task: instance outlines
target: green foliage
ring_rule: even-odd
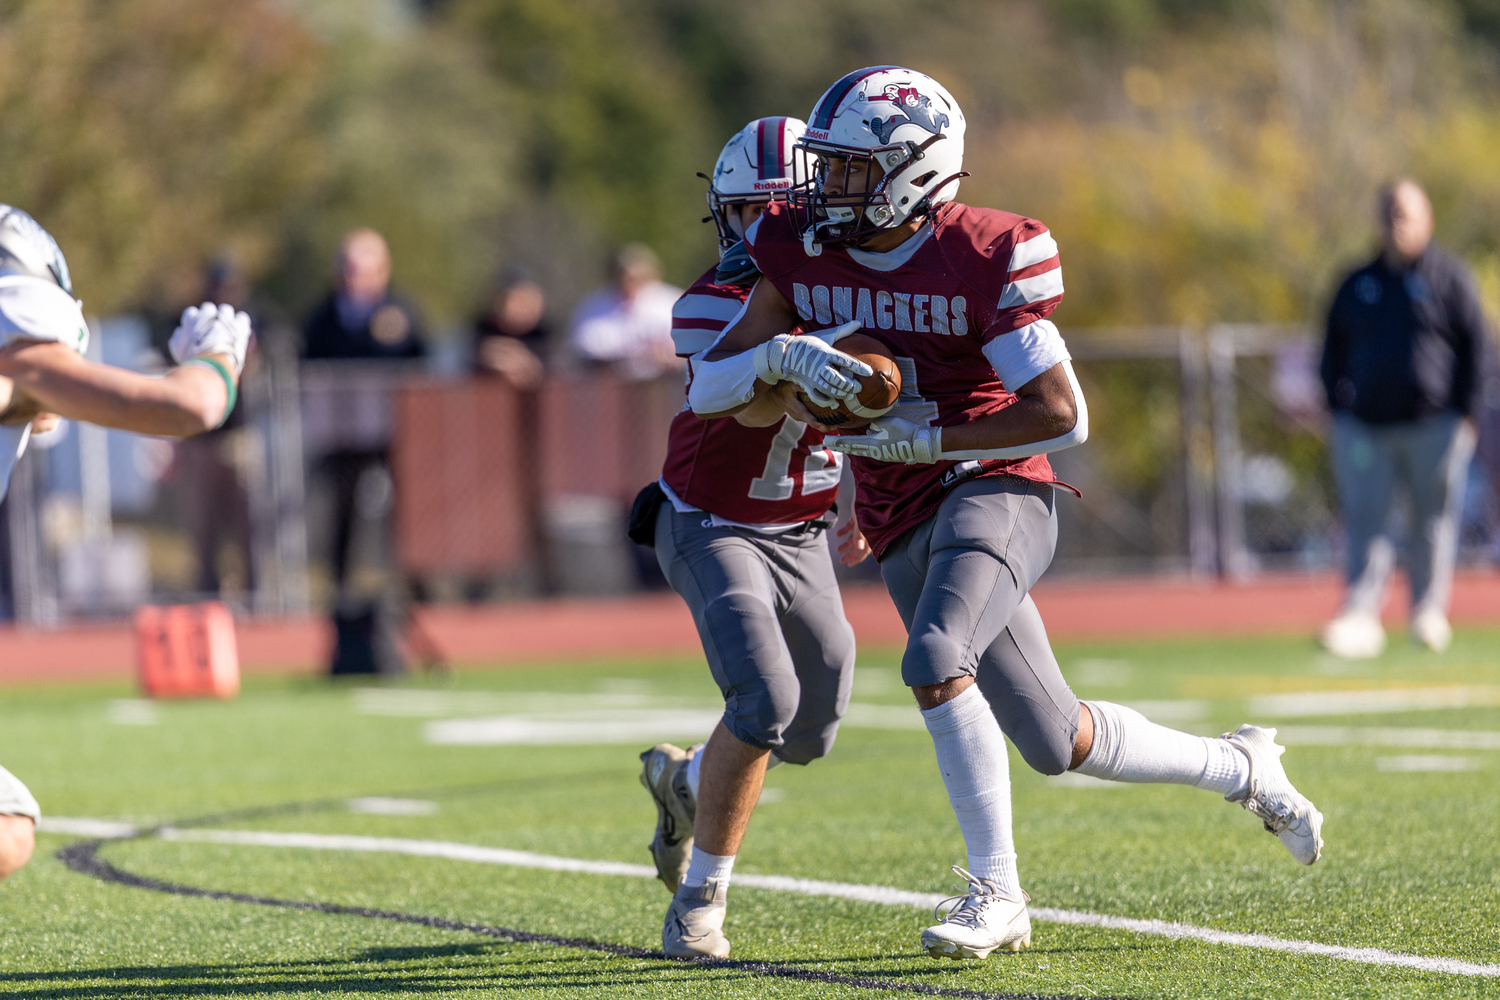
[[[1442,241],[1479,262],[1500,253],[1500,89],[1495,2],[1269,0],[935,0],[917,10],[902,0],[458,0],[420,5],[401,0],[251,0],[231,5],[172,0],[0,0],[0,196],[29,208],[64,241],[91,309],[126,309],[183,294],[199,261],[223,247],[234,249],[291,305],[303,306],[325,283],[327,255],[345,227],[374,224],[392,239],[399,281],[442,319],[467,312],[497,262],[519,258],[535,265],[565,305],[596,279],[607,247],[634,238],[653,244],[678,282],[692,278],[713,254],[697,171],[707,171],[722,142],[754,116],[806,113],[836,76],[866,64],[904,62],[941,78],[964,105],[971,126],[965,200],[1041,217],[1059,236],[1069,291],[1058,318],[1065,326],[1314,318],[1339,270],[1369,250],[1371,193],[1382,179],[1410,171],[1433,190]]]
[[[136,304],[215,251],[229,245],[260,265],[272,255],[279,238],[277,222],[285,202],[324,178],[310,116],[312,99],[324,79],[316,46],[292,17],[270,1],[207,6],[188,0],[134,0],[105,4],[76,0],[13,0],[0,6],[0,197],[26,208],[54,233],[69,257],[78,291],[92,310],[112,311]]]
[[[500,254],[493,231],[507,204],[523,194],[510,179],[520,151],[508,128],[516,117],[513,95],[486,70],[480,50],[454,27],[416,22],[394,34],[372,30],[369,17],[353,23],[324,26],[327,83],[313,108],[313,121],[327,175],[283,206],[285,248],[270,281],[283,300],[300,306],[326,290],[332,253],[343,233],[357,226],[373,226],[389,239],[395,262],[395,281],[441,320],[463,316],[493,272]]]
[[[519,138],[518,196],[542,201],[616,243],[637,239],[653,245],[679,281],[697,275],[709,257],[709,242],[700,225],[704,184],[695,173],[710,170],[719,146],[701,123],[707,117],[698,88],[631,3],[572,0],[460,0],[451,9],[452,24],[481,41],[492,73],[508,86],[508,124]]]

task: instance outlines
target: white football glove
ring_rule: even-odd
[[[931,464],[943,459],[940,427],[920,426],[901,417],[885,417],[873,421],[864,435],[829,435],[824,438],[824,447],[850,455],[885,462],[909,464]]]
[[[206,302],[199,306],[189,307],[183,311],[180,323],[169,340],[169,348],[174,360],[180,364],[194,357],[210,354],[228,355],[234,359],[236,376],[242,370],[252,329],[250,317],[243,311],[236,311],[231,305]]]
[[[753,361],[756,374],[760,380],[772,385],[786,379],[796,382],[818,406],[831,406],[838,400],[855,398],[862,387],[859,378],[873,374],[873,369],[865,363],[830,346],[831,341],[852,332],[860,326],[857,321],[809,336],[780,335],[754,348]]]

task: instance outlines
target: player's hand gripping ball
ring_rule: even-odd
[[[858,378],[862,386],[854,399],[834,400],[831,406],[820,405],[799,392],[797,396],[810,413],[823,425],[843,429],[859,428],[884,415],[896,404],[901,388],[901,374],[891,351],[882,342],[868,335],[853,333],[839,339],[836,343],[837,349],[863,362],[872,369],[872,374]]]

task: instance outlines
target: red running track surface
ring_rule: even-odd
[[[1311,634],[1338,609],[1342,589],[1335,575],[1268,575],[1237,584],[1166,578],[1071,579],[1043,582],[1032,592],[1054,641]],[[540,601],[478,607],[430,607],[419,612],[422,628],[451,663],[459,665],[520,665],[606,658],[701,655],[697,635],[685,607],[673,593],[618,598]],[[0,683],[132,676],[134,669],[134,643],[129,623],[103,623],[52,630],[0,629]],[[237,632],[242,669],[248,673],[313,673],[321,670],[330,649],[331,633],[324,619],[310,618],[241,620]],[[846,587],[845,608],[860,643],[868,647],[894,647],[905,642],[904,630],[882,587]],[[1452,617],[1456,624],[1500,624],[1500,573],[1461,573],[1455,584]],[[1387,605],[1387,619],[1398,623],[1405,611],[1394,593]]]

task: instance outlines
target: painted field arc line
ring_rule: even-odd
[[[396,922],[438,929],[472,933],[522,943],[535,943],[647,959],[666,960],[660,951],[590,939],[565,937],[423,915],[304,900],[290,900],[182,885],[125,872],[97,856],[104,844],[121,838],[79,840],[57,851],[55,857],[71,870],[111,883],[173,895]],[[846,975],[814,969],[749,960],[701,958],[692,962],[704,968],[725,968],[773,977],[884,992],[898,992],[971,1000],[1085,1000],[1077,995],[1049,995],[988,992],[872,977]],[[1123,997],[1093,995],[1088,1000],[1129,1000]],[[136,836],[144,836],[153,831],[143,831]]]
[[[165,827],[156,832],[162,839],[254,846],[394,853],[557,871],[656,878],[655,869],[649,866],[569,858],[450,842],[364,836],[177,828]],[[1155,936],[1326,957],[1346,961],[1473,977],[1500,977],[1500,964],[1482,964],[1447,958],[1410,955],[1377,948],[1354,948],[1251,933],[1225,931],[1166,921],[1131,918],[1046,907],[1032,907],[1031,918],[1044,922],[1088,926]],[[736,885],[890,905],[932,907],[946,896],[880,886],[808,880],[783,876],[744,874],[733,878]]]

